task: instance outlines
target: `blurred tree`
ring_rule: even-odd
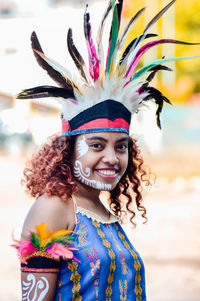
[[[179,39],[191,42],[200,42],[200,0],[191,0],[189,1],[177,1],[176,8],[176,38]],[[177,77],[180,78],[182,74],[187,75],[192,77],[194,85],[194,92],[200,92],[200,60],[194,59],[194,60],[178,62],[177,65],[178,66],[177,70]],[[200,46],[192,46],[190,47],[180,46],[176,48],[176,55],[180,56],[195,55],[199,55],[200,51]]]
[[[152,32],[158,33],[159,37],[166,38],[176,38],[174,39],[190,42],[200,42],[200,0],[180,0],[175,3],[175,28],[172,33],[172,24],[158,22],[158,26],[153,28]],[[191,60],[184,60],[175,62],[175,82],[171,84],[162,83],[163,76],[158,75],[158,84],[166,95],[171,99],[175,99],[179,102],[185,101],[191,93],[200,92],[200,59],[193,59]],[[134,32],[140,32],[144,27],[145,22],[149,20],[156,12],[170,1],[164,0],[144,0],[138,1],[128,0],[124,0],[123,16],[124,20],[131,17],[141,8],[145,6],[147,7],[146,13],[137,21],[126,42],[126,46],[135,35]],[[174,46],[175,50],[175,56],[198,56],[200,51],[200,46],[182,46],[180,45]],[[158,48],[157,53],[157,57],[163,55],[167,56],[170,48],[165,45]],[[166,14],[170,14],[171,7],[170,9]],[[155,51],[153,55],[156,55]]]

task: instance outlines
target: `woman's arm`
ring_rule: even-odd
[[[26,234],[31,231],[35,231],[35,226],[44,223],[49,223],[49,230],[56,231],[62,229],[66,229],[73,230],[75,223],[75,210],[73,200],[69,199],[65,201],[61,200],[59,197],[53,196],[52,197],[40,196],[34,203],[30,209],[25,220],[22,231],[22,236]]]
[[[25,301],[53,301],[54,299],[55,291],[57,280],[57,274],[55,273],[29,273],[23,272],[21,273],[22,293],[22,300]]]
[[[70,243],[68,243],[67,237],[70,236],[75,224],[75,214],[73,202],[72,200],[64,202],[57,197],[47,197],[43,196],[37,199],[31,208],[25,220],[22,232],[22,237],[18,245],[18,251],[21,258],[21,276],[22,298],[23,301],[40,301],[44,300],[47,301],[54,300],[55,290],[57,283],[57,277],[59,270],[59,259],[55,257],[57,247],[60,250],[66,247],[69,251],[74,252],[70,248]],[[59,243],[54,243],[55,235],[60,242],[63,238],[65,243],[59,246]],[[54,238],[52,240],[52,233]]]

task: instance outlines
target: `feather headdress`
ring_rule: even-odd
[[[70,28],[67,35],[67,44],[69,52],[77,68],[80,75],[80,79],[75,79],[67,69],[61,66],[56,62],[45,55],[41,47],[35,32],[33,32],[31,38],[33,51],[38,63],[60,87],[45,86],[41,86],[30,89],[26,89],[17,95],[17,99],[22,99],[48,97],[54,97],[59,99],[62,104],[62,135],[73,135],[90,132],[107,131],[112,131],[129,133],[129,127],[132,114],[136,112],[149,100],[154,101],[157,105],[156,117],[158,125],[161,129],[160,116],[164,102],[171,103],[160,91],[155,88],[150,86],[151,81],[159,70],[164,70],[171,71],[171,69],[162,64],[171,61],[193,58],[194,57],[183,57],[163,58],[155,60],[139,68],[139,63],[142,56],[151,48],[161,44],[172,43],[190,45],[194,45],[197,43],[190,43],[169,39],[163,39],[146,42],[148,38],[156,38],[156,34],[149,33],[150,29],[175,2],[177,0],[173,0],[160,11],[146,26],[143,32],[131,42],[122,53],[123,46],[128,34],[138,19],[143,14],[145,7],[138,11],[128,23],[121,35],[119,35],[121,19],[121,14],[123,6],[123,0],[110,0],[99,27],[97,38],[97,50],[92,37],[92,27],[90,21],[90,16],[86,8],[84,15],[84,33],[88,51],[89,65],[88,67],[75,45],[73,40],[72,29]],[[102,39],[106,21],[111,11],[112,13],[112,18],[107,51],[107,56],[105,59],[103,50]]]

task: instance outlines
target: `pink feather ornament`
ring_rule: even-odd
[[[62,257],[65,260],[69,259],[73,259],[74,256],[72,251],[70,250],[77,250],[77,248],[69,248],[60,243],[55,243],[49,247],[46,251],[48,253],[57,260]]]
[[[22,263],[28,264],[26,258],[33,256],[42,256],[42,253],[47,255],[47,253],[51,255],[55,260],[59,260],[61,257],[65,260],[70,259],[77,260],[73,255],[72,250],[79,250],[76,248],[72,247],[73,240],[68,240],[72,231],[64,229],[54,232],[52,232],[47,229],[48,223],[42,223],[36,226],[36,233],[32,232],[28,234],[20,241],[13,238],[14,243],[12,246],[16,248],[18,252],[19,257]],[[55,239],[58,239],[62,242],[56,242]]]

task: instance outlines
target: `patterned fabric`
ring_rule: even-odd
[[[72,236],[76,236],[79,246],[79,250],[74,250],[74,255],[81,262],[74,262],[73,260],[61,261],[61,266],[58,278],[58,282],[55,299],[57,301],[83,300],[84,301],[146,301],[144,265],[138,253],[133,247],[127,237],[119,223],[111,216],[110,222],[103,222],[98,217],[83,209],[77,208],[77,223],[73,232]]]

